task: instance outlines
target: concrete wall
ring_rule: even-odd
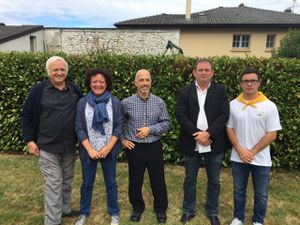
[[[163,54],[165,50],[168,40],[172,41],[174,44],[179,45],[179,30],[129,30],[107,29],[78,29],[56,28],[48,28],[44,30],[46,44],[48,51],[63,51],[67,53],[81,53],[104,52],[124,53],[135,54]]]
[[[275,49],[279,47],[281,38],[289,31],[286,29],[275,29],[270,30],[266,29],[262,30],[256,29],[220,29],[216,30],[210,29],[206,29],[190,30],[186,29],[181,31],[180,36],[180,46],[183,50],[186,55],[194,57],[223,56],[222,55],[242,57],[248,56],[267,57],[271,57],[271,49],[266,49],[266,44],[267,34],[276,34]],[[242,49],[232,48],[233,34],[250,34],[250,49]]]
[[[44,43],[43,41],[44,39],[43,30],[42,30],[29,34],[31,35],[26,35],[22,37],[16,39],[0,44],[0,51],[8,52],[13,51],[25,51],[29,52],[31,51],[30,44],[30,36],[35,36],[36,38],[36,51],[40,52],[44,52],[45,51],[44,47]]]

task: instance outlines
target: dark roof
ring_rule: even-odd
[[[91,27],[44,27],[45,30],[57,29],[66,30],[115,30],[118,29],[114,27],[108,28],[92,27]]]
[[[220,7],[200,12],[192,13],[190,19],[186,19],[184,14],[163,14],[128,20],[119,22],[114,24],[117,28],[142,28],[140,27],[148,28],[159,27],[163,28],[172,27],[182,28],[195,27],[218,27],[222,26],[235,27],[246,26],[251,27],[264,26],[289,27],[300,28],[300,15],[287,12],[281,12],[248,7],[242,5],[238,7]]]
[[[12,26],[6,26],[5,24],[1,23],[0,26],[0,44],[17,38],[24,36],[29,34],[43,29],[43,26],[35,25],[30,25]]]

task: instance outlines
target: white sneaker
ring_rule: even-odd
[[[254,222],[253,225],[264,225],[262,223]]]
[[[75,224],[76,225],[84,225],[86,223],[87,217],[86,215],[80,215],[77,220]]]
[[[243,225],[242,221],[237,218],[234,218],[230,225]]]
[[[119,225],[120,221],[120,219],[118,215],[114,215],[112,216],[111,217],[111,225]]]

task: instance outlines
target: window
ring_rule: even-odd
[[[36,36],[30,36],[30,48],[31,52],[36,52],[37,51],[36,47],[37,49],[36,44]]]
[[[250,35],[240,35],[234,34],[233,36],[233,40],[232,47],[235,48],[249,48],[250,46]]]
[[[276,35],[274,34],[269,34],[267,35],[266,44],[266,48],[274,48],[275,46],[275,41]]]

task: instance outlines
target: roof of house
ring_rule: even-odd
[[[37,25],[29,25],[11,26],[6,26],[5,24],[1,23],[0,24],[0,44],[17,38],[24,36],[29,34],[43,29],[43,26]]]
[[[45,30],[54,30],[52,29],[57,30],[57,29],[64,30],[115,30],[118,28],[114,27],[107,27],[109,28],[103,27],[105,28],[99,27],[59,27],[55,26],[51,27],[45,26],[42,28]]]
[[[140,28],[155,27],[160,28],[175,27],[180,28],[187,27],[225,27],[223,26],[232,27],[241,27],[239,26],[256,27],[272,26],[281,27],[287,27],[300,28],[300,15],[289,12],[283,12],[247,7],[242,4],[238,7],[220,7],[200,12],[192,13],[190,19],[186,19],[184,14],[162,14],[140,18],[123,21],[115,23],[114,25],[119,28]]]

